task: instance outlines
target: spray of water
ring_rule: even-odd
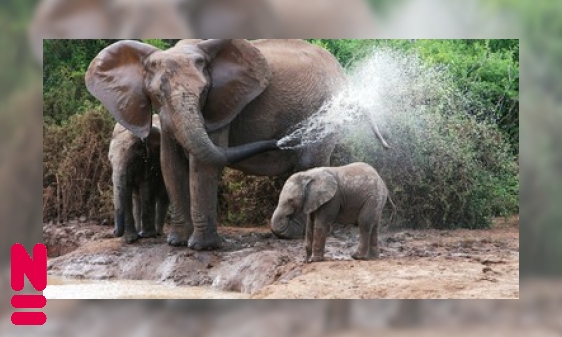
[[[295,127],[289,134],[279,140],[278,145],[285,149],[294,149],[322,141],[330,135],[340,137],[357,133],[366,124],[376,125],[385,135],[391,146],[396,140],[398,130],[393,130],[393,126],[405,117],[411,123],[417,123],[421,129],[424,119],[420,118],[427,106],[438,106],[443,109],[459,102],[457,93],[453,93],[447,73],[442,69],[425,66],[417,56],[390,49],[377,49],[370,53],[368,57],[359,63],[348,73],[348,83],[315,113]]]
[[[332,135],[340,139],[330,163],[336,166],[358,161],[367,162],[377,169],[387,184],[398,210],[395,219],[398,224],[419,228],[448,228],[456,226],[480,228],[486,224],[492,213],[500,209],[511,209],[517,206],[518,187],[517,168],[513,163],[508,144],[503,141],[496,124],[478,119],[480,98],[461,90],[446,68],[427,65],[420,57],[391,49],[376,49],[349,71],[348,84],[312,116],[279,141],[280,145],[287,148],[296,148],[319,142]],[[372,131],[371,122],[375,123],[390,145],[390,150],[383,150]]]

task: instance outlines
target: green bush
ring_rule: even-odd
[[[512,153],[518,154],[519,150],[519,40],[514,39],[482,40],[348,40],[313,39],[309,41],[330,51],[339,61],[345,67],[353,66],[367,56],[373,47],[380,48],[385,47],[406,52],[414,52],[427,65],[445,68],[452,76],[455,86],[462,94],[468,104],[465,108],[465,113],[475,116],[480,120],[496,124],[506,137],[512,148]]]
[[[510,148],[494,125],[475,121],[475,117],[456,114],[448,116],[433,112],[425,112],[416,117],[411,115],[417,112],[410,111],[391,119],[385,127],[390,131],[391,138],[387,140],[391,143],[392,149],[386,150],[380,147],[367,126],[360,126],[355,134],[344,139],[333,164],[340,165],[356,161],[365,161],[377,169],[388,186],[393,200],[397,207],[397,212],[393,221],[395,225],[417,229],[434,228],[486,228],[490,226],[492,217],[510,215],[518,212],[519,202],[519,190],[518,167],[511,153]]]

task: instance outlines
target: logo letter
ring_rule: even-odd
[[[36,244],[33,249],[33,258],[29,256],[22,244],[14,244],[11,249],[11,286],[14,291],[18,292],[23,290],[26,276],[33,287],[36,291],[43,291],[47,285],[47,250],[44,244]],[[46,299],[42,294],[36,295],[13,295],[11,303],[14,308],[24,309],[33,308],[43,308],[46,304]],[[46,315],[42,312],[14,312],[11,317],[11,320],[14,325],[43,325],[46,321]]]

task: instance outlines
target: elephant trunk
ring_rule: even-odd
[[[271,230],[278,238],[285,239],[299,239],[304,237],[304,230],[305,228],[303,219],[296,219],[289,216],[284,215],[278,210],[276,210],[273,215],[271,221]]]
[[[183,116],[174,121],[176,131],[175,135],[181,146],[188,150],[188,152],[203,162],[215,166],[225,166],[233,164],[263,152],[279,149],[277,145],[277,140],[265,140],[228,148],[219,147],[214,144],[209,137],[205,128],[203,120],[199,111],[191,104],[187,113],[176,110],[173,114],[174,116]]]
[[[226,149],[220,149],[224,151],[228,164],[233,164],[248,158],[257,154],[271,150],[275,150],[279,149],[277,144],[277,140],[265,140],[252,143],[245,144],[238,146],[234,147],[230,147]]]

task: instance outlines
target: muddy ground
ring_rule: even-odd
[[[326,245],[326,262],[304,264],[304,246],[302,240],[287,241],[276,239],[267,228],[235,228],[223,227],[218,230],[223,238],[223,249],[210,252],[196,252],[186,248],[176,248],[167,246],[165,236],[153,239],[142,239],[131,245],[124,244],[120,239],[112,237],[112,227],[89,223],[72,222],[62,225],[44,224],[44,241],[48,248],[49,255],[48,274],[58,277],[97,280],[146,280],[168,285],[185,286],[203,286],[222,291],[241,292],[251,298],[519,298],[519,242],[518,219],[514,218],[507,221],[497,220],[492,230],[414,231],[410,230],[380,231],[381,259],[374,261],[354,261],[350,257],[358,242],[358,228],[351,226],[336,226]]]

